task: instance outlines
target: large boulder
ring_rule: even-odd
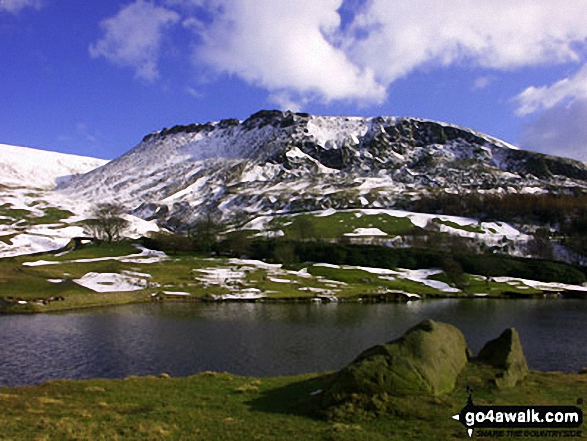
[[[502,370],[495,378],[495,383],[498,388],[511,387],[515,386],[518,382],[523,380],[528,373],[529,369],[523,351],[519,336],[515,328],[508,328],[497,339],[487,342],[477,357],[477,361],[491,366],[498,369]]]
[[[326,402],[330,404],[340,403],[353,396],[374,396],[383,394],[396,395],[432,394],[436,395],[448,392],[454,388],[457,376],[467,363],[467,345],[463,334],[454,326],[427,320],[408,330],[400,339],[368,349],[349,365],[334,375],[332,383],[325,393]]]

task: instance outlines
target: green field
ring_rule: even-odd
[[[305,239],[310,238],[339,239],[359,228],[378,228],[391,237],[409,234],[415,227],[410,219],[394,217],[384,214],[364,214],[358,211],[354,212],[341,211],[325,216],[317,216],[313,214],[302,214],[294,216],[278,216],[268,223],[269,230],[283,230],[286,239]]]
[[[540,294],[540,290],[527,286],[520,282],[500,283],[485,277],[464,274],[461,290],[455,289],[449,277],[439,269],[424,275],[414,270],[391,270],[354,266],[327,265],[303,263],[288,267],[256,261],[218,257],[190,252],[177,253],[149,261],[131,242],[120,242],[112,244],[88,245],[62,255],[48,254],[0,259],[0,290],[2,298],[22,301],[11,305],[0,302],[0,312],[39,312],[150,301],[156,296],[160,299],[212,300],[219,296],[253,291],[263,296],[262,301],[276,300],[309,301],[320,297],[322,301],[403,301],[416,298],[461,297],[482,296],[501,297],[506,295],[529,296]],[[114,285],[103,293],[75,282],[92,273],[96,273],[105,277],[117,277],[143,284],[136,290],[115,289],[115,281],[102,281],[100,286]],[[58,301],[42,304],[42,300],[51,297],[63,297]]]
[[[475,405],[575,405],[587,389],[587,375],[531,372],[521,385],[514,388],[498,390],[484,384],[484,373],[479,366],[471,365],[460,375],[456,388],[448,394],[438,396],[388,397],[387,411],[376,416],[353,416],[352,411],[343,419],[325,416],[321,411],[320,394],[315,392],[325,387],[329,378],[327,374],[266,378],[239,377],[229,374],[205,373],[185,378],[170,378],[166,375],[118,380],[56,381],[33,387],[0,388],[0,439],[5,440],[303,440],[450,440],[469,439],[463,426],[451,418],[467,403],[466,385],[473,386]]]

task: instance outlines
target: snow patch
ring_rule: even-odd
[[[81,279],[75,279],[72,281],[96,292],[104,293],[111,292],[124,292],[142,290],[153,285],[144,279],[116,273],[101,273],[92,272],[85,274]]]
[[[387,236],[387,233],[384,232],[378,228],[357,228],[351,233],[346,233],[343,235],[352,237],[365,236]]]

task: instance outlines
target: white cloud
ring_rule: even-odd
[[[291,96],[290,92],[321,98],[325,100],[348,99],[369,102],[381,102],[390,84],[417,69],[430,66],[446,66],[456,64],[500,70],[509,70],[523,67],[580,61],[587,37],[584,19],[587,14],[587,2],[566,0],[555,3],[549,0],[491,0],[446,0],[439,2],[424,0],[372,0],[362,3],[348,27],[342,29],[338,12],[344,0],[301,0],[283,3],[272,0],[183,0],[184,5],[188,3],[214,11],[212,23],[199,22],[197,29],[204,42],[198,46],[198,59],[217,71],[236,75],[251,83],[267,89],[276,97]],[[489,83],[485,80],[476,87],[484,87]]]
[[[494,77],[490,76],[482,76],[478,77],[474,80],[472,89],[475,90],[481,90],[485,89],[494,81]]]
[[[587,98],[576,100],[568,106],[556,106],[542,112],[526,124],[523,130],[521,145],[524,149],[529,149],[552,155],[574,158],[583,161],[587,161]]]
[[[21,10],[25,8],[30,7],[37,9],[41,8],[41,0],[0,0],[0,11],[5,10],[12,13],[17,13]]]
[[[367,0],[301,0],[282,2],[271,0],[157,0],[159,5],[143,0],[138,0],[102,23],[106,35],[90,48],[92,56],[105,58],[120,65],[134,67],[138,77],[153,81],[158,75],[157,67],[162,38],[171,25],[179,22],[195,36],[191,42],[199,68],[208,68],[208,73],[233,75],[268,91],[272,100],[293,107],[309,100],[348,100],[368,104],[383,102],[392,83],[416,70],[440,66],[459,65],[500,71],[565,63],[582,64],[587,48],[587,27],[584,23],[587,15],[587,0],[491,0]],[[491,71],[487,76],[478,78],[473,88],[485,88],[495,76]],[[526,99],[538,98],[541,89],[531,89]],[[342,27],[339,10],[344,10],[347,23]]]
[[[284,91],[273,93],[269,95],[269,100],[276,104],[280,109],[284,110],[288,110],[294,112],[298,112],[302,110],[302,105],[308,103],[309,99],[300,97],[294,98],[291,93]]]
[[[101,26],[105,33],[104,37],[89,47],[91,56],[95,58],[102,57],[118,65],[135,68],[137,77],[151,82],[160,76],[157,67],[164,31],[181,19],[178,13],[143,0],[136,0],[135,2],[121,9],[117,15],[102,22]]]
[[[567,103],[571,103],[578,99],[587,99],[587,64],[585,64],[575,76],[560,80],[549,86],[529,87],[519,94],[514,100],[518,105],[517,113],[520,115],[526,115],[544,109],[549,109],[555,106]]]
[[[377,82],[369,66],[360,67],[350,61],[344,51],[332,44],[340,25],[340,17],[337,12],[343,0],[300,0],[293,2],[277,2],[273,0],[225,0],[212,2],[217,11],[223,10],[223,14],[215,16],[211,25],[198,27],[203,43],[197,48],[197,59],[219,72],[236,75],[250,83],[267,89],[278,99],[289,96],[292,91],[298,94],[317,96],[326,101],[341,99],[366,100],[379,103],[385,96],[385,87]]]
[[[433,1],[425,0],[372,0],[356,18],[352,30],[364,36],[351,42],[347,48],[358,65],[368,65],[374,69],[378,78],[386,82],[391,82],[422,66],[429,64],[447,65],[458,63],[499,70],[579,60],[581,55],[576,46],[587,38],[587,29],[584,18],[587,14],[587,2],[564,0],[554,3],[549,0],[495,0],[489,1],[455,0]]]

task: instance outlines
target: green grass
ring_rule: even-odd
[[[0,216],[3,216],[7,218],[0,219],[0,224],[9,225],[21,221],[25,221],[27,225],[33,225],[52,224],[57,223],[72,216],[72,212],[68,210],[64,210],[54,207],[38,208],[43,211],[43,216],[37,216],[33,215],[32,211],[25,209],[18,209],[10,208],[7,203],[0,207]]]
[[[285,238],[290,239],[310,238],[315,237],[327,239],[334,239],[344,237],[344,233],[351,233],[358,228],[378,228],[390,236],[405,235],[410,233],[414,227],[411,221],[406,218],[397,218],[385,214],[369,215],[358,212],[338,212],[331,215],[322,217],[311,214],[306,214],[295,216],[281,216],[276,218],[269,223],[270,228],[281,229],[285,234]],[[355,213],[360,214],[358,218]]]
[[[0,312],[42,312],[135,302],[150,301],[152,295],[164,291],[178,291],[190,293],[191,298],[177,298],[185,300],[206,300],[213,296],[239,292],[240,288],[258,288],[268,301],[279,300],[309,301],[322,294],[329,294],[346,301],[396,299],[400,293],[417,294],[424,298],[453,297],[467,297],[479,294],[491,297],[534,296],[541,294],[539,290],[520,284],[499,283],[482,277],[464,274],[463,292],[449,293],[426,285],[420,281],[410,280],[399,274],[391,276],[383,276],[355,267],[329,267],[310,264],[297,264],[296,269],[307,268],[309,277],[304,277],[286,269],[272,270],[220,257],[213,257],[185,252],[172,255],[166,260],[154,263],[121,262],[113,257],[136,255],[139,251],[129,241],[110,244],[88,245],[59,256],[51,254],[0,259],[0,296],[20,298],[30,303],[26,305],[10,305],[0,302]],[[150,287],[132,292],[119,292],[97,293],[74,282],[89,272],[122,274],[125,270],[149,275]],[[201,270],[217,268],[246,271],[245,276],[229,289],[219,277],[205,283],[201,280],[204,274]],[[58,296],[66,300],[38,306],[33,300]],[[450,280],[443,272],[429,278],[450,284]],[[48,265],[26,266],[22,263],[40,261],[56,262]],[[60,279],[62,283],[51,283],[49,279]],[[284,283],[273,279],[284,279],[290,282]]]
[[[12,244],[11,240],[18,235],[15,233],[11,234],[3,235],[0,236],[0,241],[8,245],[10,245]],[[1,225],[2,221],[0,218],[0,223]]]
[[[185,378],[170,378],[166,375],[118,380],[54,381],[39,386],[15,388],[0,388],[1,423],[0,440],[180,440],[185,439],[208,440],[418,440],[451,440],[468,438],[462,425],[450,418],[466,404],[466,385],[473,386],[475,404],[516,405],[575,405],[582,392],[587,390],[587,375],[532,372],[521,385],[511,389],[497,390],[489,387],[485,381],[486,374],[480,366],[470,365],[459,377],[456,388],[450,393],[435,397],[426,395],[411,397],[388,396],[385,400],[386,411],[373,418],[356,415],[348,408],[344,419],[332,415],[329,420],[320,410],[320,396],[311,396],[312,392],[326,387],[328,374],[265,378],[240,377],[229,374],[205,373]]]
[[[454,229],[461,230],[473,233],[478,233],[483,234],[486,232],[478,225],[461,225],[455,222],[446,220],[442,220],[436,217],[433,221],[436,223],[444,225]]]

